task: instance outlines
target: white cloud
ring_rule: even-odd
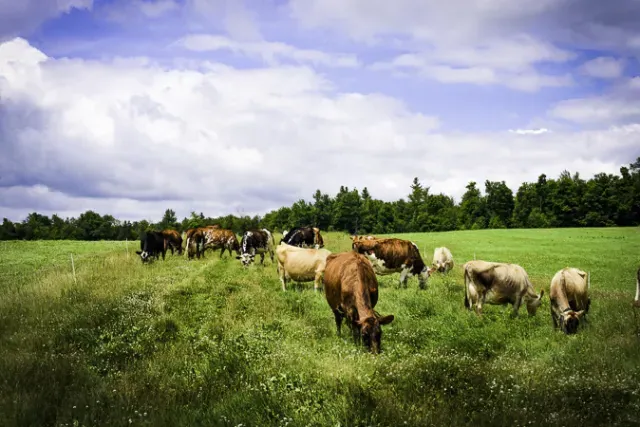
[[[550,116],[585,125],[601,125],[625,123],[640,123],[640,85],[637,77],[622,82],[605,95],[593,96],[562,101],[553,106],[549,112]]]
[[[3,94],[0,118],[0,216],[26,215],[30,211],[71,215],[90,208],[125,219],[159,218],[165,208],[173,207],[181,217],[193,210],[214,216],[243,210],[247,214],[263,213],[302,198],[309,200],[317,188],[334,195],[341,185],[368,189],[376,197],[391,201],[407,195],[414,175],[431,188],[459,198],[468,181],[504,180],[515,189],[522,180],[535,180],[540,173],[559,174],[563,169],[578,170],[583,176],[599,172],[616,172],[618,167],[635,159],[640,141],[640,125],[572,133],[548,132],[536,135],[534,145],[529,134],[502,132],[476,134],[439,132],[439,119],[411,111],[399,100],[378,94],[339,93],[330,82],[307,67],[282,66],[260,69],[238,69],[214,63],[198,62],[196,67],[165,68],[143,57],[104,62],[49,58],[19,39],[0,45],[0,90]]]
[[[442,45],[416,53],[406,53],[398,56],[390,61],[383,61],[373,64],[370,68],[380,70],[395,70],[412,69],[421,76],[445,83],[469,83],[482,85],[499,84],[518,90],[532,92],[544,87],[568,86],[574,82],[569,74],[557,75],[547,75],[539,73],[534,67],[535,64],[546,62],[563,63],[575,57],[573,53],[561,50],[549,44],[541,42],[529,36],[519,35],[510,40],[498,40],[488,43],[471,46],[452,46]]]
[[[518,134],[523,135],[538,135],[543,134],[549,132],[549,130],[545,128],[539,128],[537,129],[521,129],[509,130],[509,132]]]
[[[610,57],[598,57],[584,63],[581,68],[581,71],[585,74],[589,76],[605,79],[617,78],[623,75],[624,67],[624,61],[622,60]]]
[[[353,55],[343,54],[331,54],[316,50],[304,49],[299,49],[285,43],[261,41],[251,42],[239,42],[224,36],[219,36],[203,34],[186,35],[174,44],[195,51],[207,51],[228,50],[238,54],[260,58],[267,63],[273,65],[286,58],[301,63],[308,63],[338,68],[343,67],[351,68],[359,65],[357,57]]]
[[[19,35],[26,35],[37,28],[42,23],[61,14],[69,12],[73,9],[90,9],[93,5],[93,0],[61,0],[51,1],[31,0],[0,0],[0,42]]]

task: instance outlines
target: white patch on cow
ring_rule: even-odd
[[[386,275],[394,273],[398,271],[397,269],[390,269],[385,266],[385,260],[379,259],[374,255],[376,254],[372,252],[370,253],[366,253],[365,255],[368,259],[373,267],[374,271],[377,275]]]

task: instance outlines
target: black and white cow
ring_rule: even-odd
[[[301,247],[314,247],[317,249],[323,248],[324,244],[323,239],[318,228],[314,227],[296,227],[284,235],[280,242],[281,243],[283,242],[289,245]]]
[[[154,231],[148,231],[141,236],[141,250],[135,252],[140,256],[143,263],[149,261],[152,257],[159,258],[159,254],[162,253],[162,259],[165,259],[166,252],[165,237],[162,232]]]
[[[246,267],[254,261],[256,253],[261,255],[261,264],[264,264],[264,259],[265,253],[269,253],[272,263],[274,262],[274,250],[275,242],[273,236],[268,229],[255,230],[248,230],[243,234],[240,246],[241,255],[236,256],[236,259],[240,259],[244,267]]]

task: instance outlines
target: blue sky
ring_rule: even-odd
[[[232,0],[29,0],[22,3],[0,0],[0,168],[0,215],[19,220],[32,211],[72,216],[90,208],[126,219],[157,218],[170,206],[182,216],[194,210],[213,215],[240,212],[258,214],[312,195],[317,188],[334,195],[340,185],[368,187],[374,196],[387,200],[405,197],[414,175],[435,191],[460,198],[468,181],[503,180],[513,189],[543,173],[553,177],[566,168],[587,177],[599,172],[614,172],[640,155],[640,1],[622,0],[606,3],[593,0],[543,0],[532,5],[503,0],[465,1],[365,0]]]

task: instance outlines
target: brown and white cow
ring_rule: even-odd
[[[477,314],[482,316],[482,307],[485,302],[494,305],[512,304],[513,308],[512,316],[517,316],[521,303],[525,302],[529,315],[535,315],[545,291],[541,290],[538,296],[535,292],[533,286],[524,268],[516,264],[490,262],[479,260],[472,260],[463,265],[465,285],[465,305],[470,311],[475,304]]]
[[[204,257],[204,253],[208,248],[214,251],[221,248],[220,259],[226,250],[228,250],[231,257],[233,251],[235,251],[237,255],[240,255],[240,245],[236,236],[232,230],[208,227],[203,230],[204,237],[203,254]]]
[[[558,271],[552,278],[549,292],[551,316],[553,320],[554,328],[559,328],[566,334],[573,334],[577,332],[581,320],[586,318],[590,305],[590,299],[588,295],[588,291],[590,287],[590,274],[576,268],[570,267],[566,267]]]
[[[175,230],[171,229],[166,229],[162,231],[165,241],[165,251],[168,247],[171,251],[172,255],[174,254],[174,249],[178,251],[178,255],[182,255],[183,250],[182,247],[183,239],[179,232]]]
[[[248,267],[254,260],[256,254],[260,254],[261,258],[261,264],[264,264],[265,253],[269,254],[272,262],[274,262],[274,249],[275,241],[270,231],[265,228],[258,230],[259,229],[248,230],[243,234],[241,242],[241,253],[235,258],[241,260],[244,267]]]
[[[332,253],[326,249],[304,248],[289,245],[285,243],[280,243],[275,251],[278,264],[277,269],[282,285],[282,290],[286,292],[286,286],[287,278],[297,282],[305,282],[314,281],[314,290],[317,291],[321,287],[323,274],[326,264],[326,257]]]
[[[350,237],[352,241],[369,240],[374,240],[378,238],[372,235],[351,235]]]
[[[434,249],[434,252],[432,264],[437,271],[444,273],[446,273],[452,269],[454,264],[453,257],[449,249],[445,247],[439,247]]]
[[[373,353],[380,352],[382,331],[380,326],[391,323],[394,319],[393,314],[382,317],[373,310],[378,300],[378,284],[376,276],[370,263],[363,255],[351,251],[337,254],[332,254],[327,257],[323,281],[327,301],[334,315],[337,335],[340,336],[342,320],[346,317],[354,339],[357,344],[362,341],[367,348]]]
[[[419,281],[419,286],[422,290],[427,288],[429,276],[435,270],[427,266],[423,261],[418,248],[413,242],[396,238],[384,238],[386,239],[364,240],[357,240],[352,243],[352,249],[357,252],[366,256],[372,264],[374,270],[377,275],[386,275],[400,272],[399,285],[406,287],[408,277],[417,276]]]

